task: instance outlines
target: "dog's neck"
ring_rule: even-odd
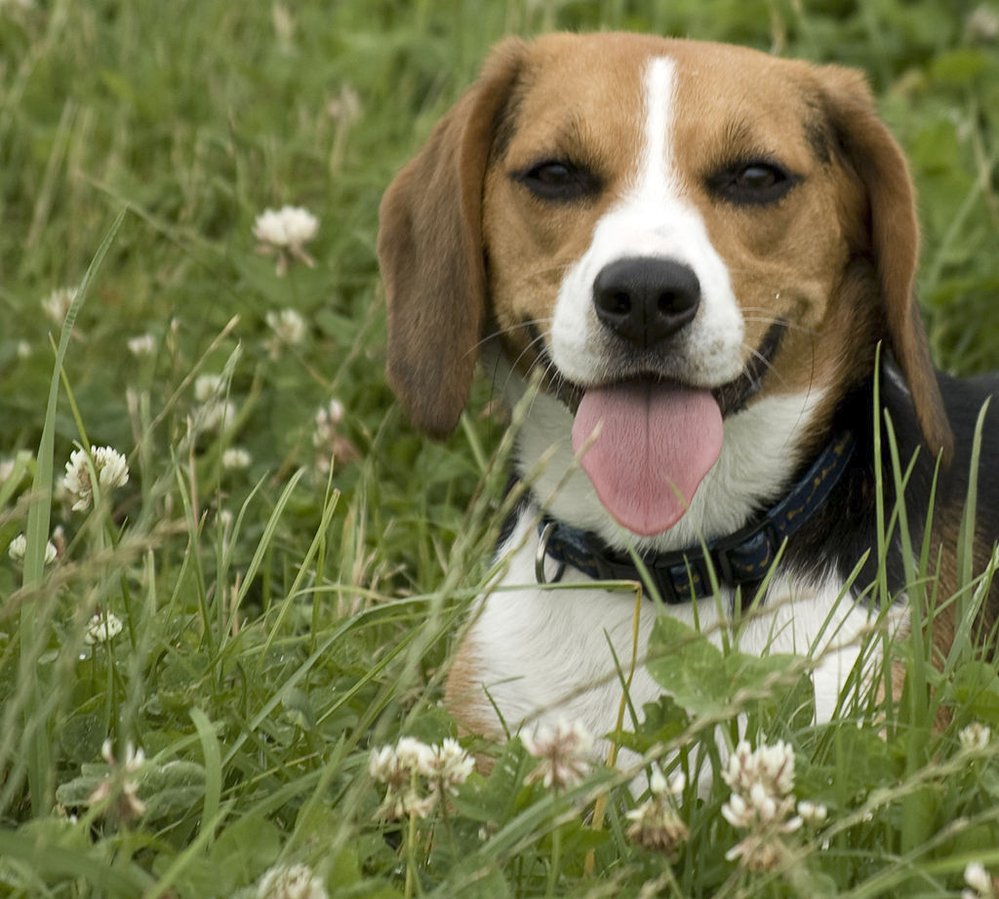
[[[604,509],[591,483],[574,458],[571,444],[572,414],[560,400],[543,392],[529,397],[523,381],[504,361],[496,361],[495,383],[503,387],[507,399],[513,406],[522,401],[528,404],[518,436],[517,476],[526,483],[546,514],[576,529],[593,533],[610,548],[623,550],[630,545],[642,552],[659,553],[675,551],[736,532],[784,492],[805,459],[807,440],[824,397],[818,388],[804,395],[764,396],[725,420],[725,437],[718,461],[701,483],[684,517],[668,532],[654,537],[638,539],[618,525]]]
[[[744,587],[743,602],[752,599],[755,589],[764,579],[779,555],[784,541],[804,527],[823,507],[849,466],[856,444],[851,431],[842,431],[833,438],[812,462],[809,468],[779,501],[756,517],[748,526],[711,544],[699,543],[674,552],[646,554],[640,565],[630,556],[611,550],[595,537],[547,516],[542,517],[539,527],[540,540],[536,557],[536,571],[539,582],[549,581],[547,559],[559,563],[553,580],[560,580],[567,565],[599,581],[642,581],[647,577],[661,600],[670,605],[683,604],[712,597],[715,583],[733,589]]]

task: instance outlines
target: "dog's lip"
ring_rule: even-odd
[[[735,378],[721,385],[709,389],[719,406],[723,417],[733,415],[745,408],[749,400],[761,389],[763,380],[778,350],[786,330],[786,323],[778,321],[770,326],[741,373]],[[604,387],[619,383],[649,381],[659,384],[696,389],[700,386],[665,377],[653,372],[608,379],[596,384],[583,386],[564,378],[549,357],[543,343],[539,341],[537,364],[548,373],[546,387],[575,415],[584,392],[591,387]]]

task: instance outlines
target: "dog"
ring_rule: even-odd
[[[619,668],[631,658],[634,599],[599,585],[605,579],[645,582],[638,632],[640,656],[657,615],[671,614],[719,639],[747,601],[755,611],[730,638],[743,652],[814,652],[815,717],[828,721],[878,610],[867,587],[879,577],[876,446],[880,442],[885,516],[896,506],[887,421],[901,461],[909,540],[919,555],[933,491],[929,558],[939,561],[937,596],[950,597],[959,583],[957,543],[968,486],[976,421],[998,378],[954,379],[934,370],[914,293],[919,239],[913,188],[905,157],[877,113],[863,75],[847,68],[782,59],[742,47],[630,34],[603,33],[506,40],[494,48],[479,76],[390,185],[380,207],[378,251],[388,308],[388,379],[413,424],[438,438],[456,428],[480,356],[511,405],[524,401],[514,473],[526,490],[501,538],[502,581],[481,599],[450,667],[445,701],[464,731],[500,738],[504,730],[573,718],[598,735],[613,731],[621,694]],[[999,536],[999,480],[982,472],[978,485],[975,572],[987,565]],[[902,630],[907,587],[900,530],[894,529],[881,576],[895,602],[888,612]],[[658,698],[662,689],[640,668],[629,688],[634,708]],[[946,653],[956,625],[952,606],[933,621],[935,653]],[[986,414],[979,458],[999,459],[995,412]],[[998,598],[992,590],[983,613],[990,622]]]

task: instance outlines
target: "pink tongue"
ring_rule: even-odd
[[[650,536],[668,530],[683,516],[699,484],[718,458],[722,446],[723,427],[720,409],[709,391],[641,382],[632,382],[587,390],[578,407],[572,432],[573,449],[577,454],[599,425],[599,433],[580,460],[604,506],[622,526],[639,535]]]

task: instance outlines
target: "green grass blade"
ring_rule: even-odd
[[[200,708],[192,708],[190,712],[190,717],[196,728],[201,742],[205,771],[205,794],[201,820],[204,828],[211,822],[218,820],[222,785],[222,769],[221,750],[215,728],[205,713]],[[209,834],[209,842],[214,835]]]
[[[267,551],[270,546],[284,511],[298,483],[305,474],[305,469],[300,469],[294,473],[282,492],[268,520],[242,582],[232,608],[232,615],[239,609],[261,566]]]
[[[42,433],[37,454],[36,468],[27,520],[23,583],[26,589],[41,588],[44,576],[45,551],[48,540],[54,479],[54,452],[55,426],[60,378],[76,318],[85,300],[91,284],[115,239],[127,213],[127,208],[121,210],[109,229],[83,277],[63,323],[51,379]],[[35,721],[28,772],[28,780],[33,812],[37,815],[47,811],[51,804],[49,735],[46,721]],[[36,644],[35,611],[29,604],[22,611],[20,618],[22,652],[30,659]],[[44,685],[38,682],[35,689],[35,701],[26,708],[26,718],[40,713]]]

